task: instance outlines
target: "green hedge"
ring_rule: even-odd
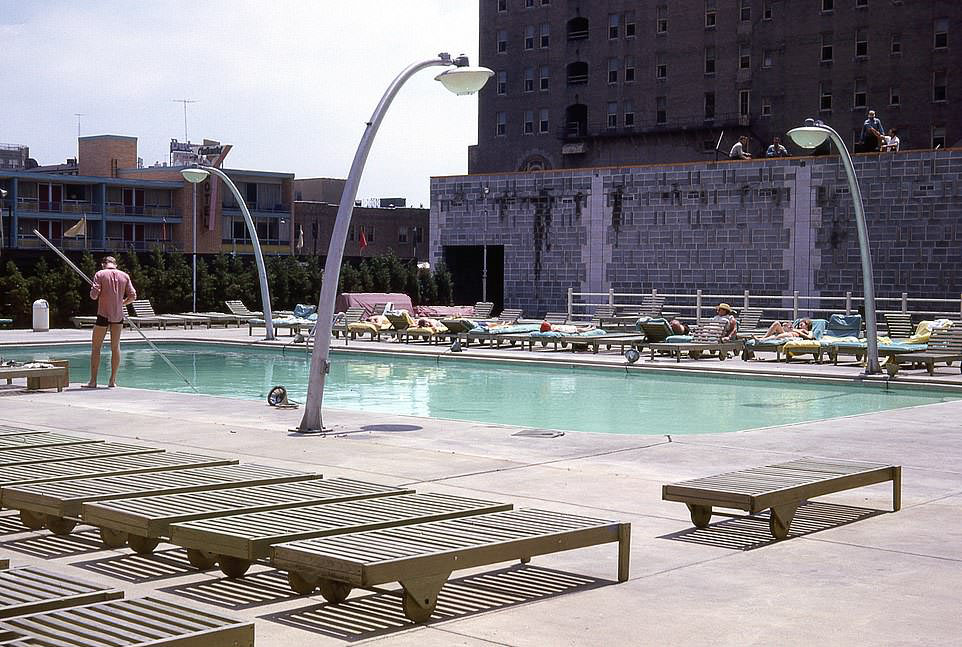
[[[43,297],[50,303],[50,325],[57,327],[69,326],[71,316],[96,314],[96,303],[89,298],[89,286],[59,259],[49,261],[43,256],[34,263],[7,261],[0,276],[0,317],[13,318],[15,327],[30,327],[32,302]],[[453,286],[451,275],[442,262],[433,270],[419,269],[390,253],[384,256],[368,258],[358,263],[345,262],[340,272],[339,292],[399,292],[408,294],[414,304],[452,304]],[[178,254],[166,254],[157,249],[142,257],[134,253],[118,255],[119,267],[130,274],[140,298],[149,299],[158,314],[191,311],[192,281],[190,257]],[[253,257],[222,255],[197,258],[197,311],[224,311],[224,300],[241,299],[254,310],[260,307],[259,283]],[[265,259],[273,309],[292,309],[296,303],[315,304],[319,295],[323,268],[318,257],[273,256]],[[91,252],[84,252],[82,256],[72,259],[89,277],[97,270],[97,263]]]

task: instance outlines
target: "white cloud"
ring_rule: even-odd
[[[464,52],[477,62],[478,0],[260,0],[168,0],[157,3],[105,0],[84,2],[0,0],[0,35],[5,61],[0,75],[0,141],[28,145],[40,163],[56,163],[76,153],[76,113],[82,113],[82,134],[128,134],[139,138],[139,153],[147,164],[166,159],[169,139],[184,137],[183,107],[171,99],[190,98],[199,102],[188,107],[189,136],[195,141],[207,137],[235,145],[227,166],[294,173],[300,177],[346,177],[365,123],[390,81],[408,64],[435,56],[439,51]],[[466,172],[467,147],[477,140],[477,98],[452,96],[431,78],[441,69],[422,71],[404,86],[382,125],[362,181],[360,196],[405,196],[415,204],[428,202],[429,176]]]

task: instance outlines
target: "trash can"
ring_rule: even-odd
[[[49,329],[49,305],[47,301],[42,299],[38,299],[33,303],[32,312],[33,332],[47,332]]]

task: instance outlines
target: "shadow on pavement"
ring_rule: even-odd
[[[142,555],[122,549],[124,554],[115,554],[107,557],[89,561],[73,563],[72,565],[110,577],[133,583],[149,582],[200,573],[188,562],[185,549],[171,548],[146,555]]]
[[[88,527],[87,529],[62,536],[55,535],[45,530],[40,531],[32,536],[0,543],[0,549],[6,549],[33,556],[48,559],[53,559],[80,555],[104,550],[98,531]]]

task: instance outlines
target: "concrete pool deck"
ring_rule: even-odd
[[[962,567],[962,401],[761,430],[721,434],[629,436],[569,433],[557,438],[518,437],[514,427],[326,409],[324,422],[335,427],[336,436],[303,436],[287,432],[300,420],[300,411],[273,410],[264,403],[130,389],[81,390],[76,383],[62,393],[0,387],[0,422],[213,454],[396,485],[490,499],[632,523],[630,581],[616,584],[616,547],[609,545],[534,558],[526,568],[511,564],[454,573],[442,593],[435,620],[417,628],[404,619],[396,595],[357,590],[343,606],[326,605],[321,598],[292,596],[283,575],[260,565],[244,580],[228,581],[218,571],[192,572],[182,551],[164,543],[152,557],[102,548],[95,530],[81,526],[68,538],[24,530],[10,511],[0,512],[0,554],[14,565],[46,563],[73,575],[122,587],[131,596],[153,593],[176,601],[257,621],[257,644],[298,646],[375,643],[389,645],[444,645],[745,644],[953,644],[962,630],[957,594]],[[661,501],[661,484],[801,456],[889,462],[903,465],[902,511],[891,515],[891,488],[884,484],[823,497],[800,508],[789,540],[771,542],[766,518],[715,516],[709,529],[693,529],[685,505]],[[858,367],[704,360],[683,366],[853,379]],[[464,355],[512,358],[539,354],[562,362],[588,361],[624,365],[620,355],[483,349]],[[147,331],[152,339],[249,342],[246,329]],[[90,330],[46,332],[0,331],[0,347],[48,341],[87,342]],[[352,341],[349,348],[441,352],[446,348]],[[962,385],[957,365],[914,381]]]

